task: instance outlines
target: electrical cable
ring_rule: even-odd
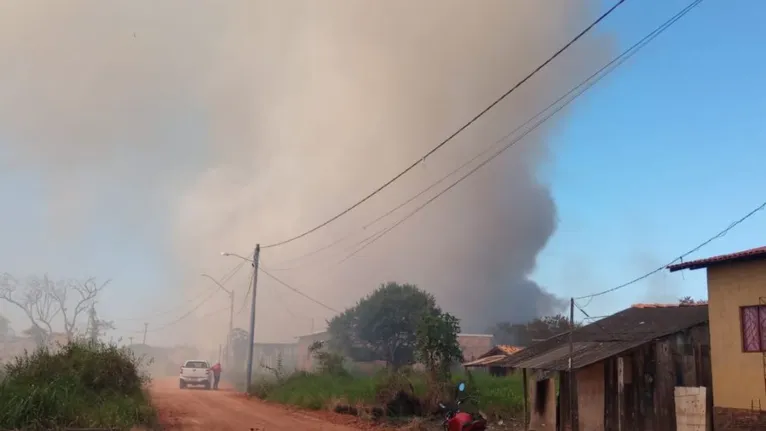
[[[550,63],[567,49],[589,32],[599,23],[607,17],[627,0],[618,0],[616,4],[611,7],[550,57],[489,105],[477,114],[470,120],[437,145],[415,161],[402,171],[354,204],[316,226],[297,235],[281,241],[261,246],[262,250],[287,244],[304,237],[326,226],[350,212],[374,196],[405,175],[452,140],[459,134],[473,124],[517,89]]]
[[[259,267],[259,270],[272,279],[283,286],[305,298],[327,309],[336,313],[340,313],[339,311],[308,295],[296,288],[295,288],[277,277],[273,275],[261,267]]]
[[[447,188],[416,209],[394,225],[377,231],[355,244],[358,248],[337,263],[342,263],[349,259],[393,229],[427,205],[495,158],[522,139],[558,112],[576,99],[638,52],[699,4],[703,0],[695,0],[644,37],[588,77],[528,120],[498,140],[476,156],[461,165],[429,186],[363,227],[365,229],[391,214],[424,194],[431,189],[490,151],[497,145],[511,136],[566,98],[576,92],[574,96],[565,102],[512,141],[496,152],[492,156],[470,171]],[[321,248],[289,261],[297,260],[317,253],[331,247],[353,235],[349,234]],[[297,267],[281,268],[276,270],[291,270]]]
[[[621,341],[617,336],[603,327],[598,321],[593,318],[581,308],[580,307],[577,303],[573,301],[573,305],[582,313],[589,319],[593,321],[591,323],[595,325],[603,331],[608,335],[615,341]],[[628,334],[632,334],[632,332],[628,332]]]
[[[240,315],[248,304],[248,299],[252,291],[253,279],[254,274],[251,274],[249,280],[248,289],[239,310],[237,311],[236,315]]]
[[[207,292],[203,292],[198,296],[186,300],[181,304],[174,307],[169,310],[150,314],[144,317],[138,317],[122,318],[112,319],[115,321],[145,321],[155,317],[161,316],[173,313],[187,306],[187,304],[196,302],[207,293],[212,297],[212,293],[209,291]],[[234,267],[222,278],[220,283],[224,285],[241,269],[245,262],[241,262]],[[213,293],[219,289],[217,288],[211,288]]]
[[[766,202],[763,203],[739,219],[731,223],[729,226],[710,238],[688,251],[682,254],[668,263],[653,270],[645,274],[612,288],[595,293],[574,298],[575,300],[586,299],[591,299],[595,297],[604,295],[621,289],[643,280],[659,272],[664,270],[669,266],[683,259],[699,250],[715,240],[725,236],[731,230],[766,207]]]

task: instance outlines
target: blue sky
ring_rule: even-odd
[[[534,279],[563,297],[578,296],[616,286],[669,261],[705,240],[765,200],[762,162],[766,159],[766,127],[762,120],[766,107],[766,63],[761,54],[766,35],[762,19],[766,14],[766,2],[707,0],[574,104],[568,116],[552,137],[553,157],[542,176],[551,186],[558,206],[559,228],[540,257]],[[103,299],[106,314],[122,317],[121,311],[143,309],[149,314],[179,308],[177,292],[158,289],[169,284],[162,266],[169,252],[152,241],[168,224],[161,216],[153,227],[135,230],[108,216],[101,225],[89,227],[87,234],[74,240],[64,253],[46,239],[56,233],[45,230],[48,191],[34,174],[0,171],[0,200],[14,203],[3,210],[0,237],[5,245],[0,250],[4,266],[18,273],[35,273],[44,268],[55,274],[73,276],[85,273],[114,279],[119,288],[107,293]],[[593,316],[613,312],[639,301],[664,301],[687,295],[705,297],[704,271],[669,274],[663,273],[592,302],[586,310]],[[600,28],[616,36],[620,50],[628,47],[688,3],[676,0],[627,3]],[[764,245],[765,213],[760,213],[692,257],[701,257]],[[120,327],[140,331],[142,320],[120,322]],[[261,292],[273,301],[284,300],[268,287]],[[0,303],[0,314],[18,315],[4,303]],[[180,313],[165,313],[161,320],[166,322]],[[67,273],[76,262],[78,274]]]
[[[762,18],[766,12],[766,3],[753,1],[705,1],[592,90],[574,109],[555,137],[555,159],[548,175],[559,208],[560,228],[540,258],[535,278],[562,296],[577,296],[622,284],[686,252],[766,200],[763,190],[766,128],[762,120],[766,107],[765,62],[759,54],[766,36]],[[704,270],[684,273],[663,273],[592,302],[588,314],[600,314],[620,309],[634,302],[686,295],[706,297]],[[621,49],[625,49],[688,2],[670,1],[628,3],[604,28],[617,34]],[[690,257],[696,258],[764,245],[765,214],[759,213],[731,232]]]

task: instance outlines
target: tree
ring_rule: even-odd
[[[314,341],[309,347],[309,352],[317,362],[318,366],[318,372],[321,374],[326,374],[336,376],[344,376],[348,374],[344,367],[344,357],[337,353],[327,350],[325,344],[321,341]]]
[[[89,310],[88,327],[86,334],[87,338],[91,341],[94,342],[98,341],[99,337],[105,334],[106,331],[115,329],[114,323],[110,321],[99,319],[95,308],[95,304],[93,304]]]
[[[526,323],[514,324],[507,322],[499,323],[490,329],[497,344],[505,344],[523,346],[528,346],[534,343],[554,336],[569,331],[570,325],[568,317],[559,314],[554,316],[549,316],[535,319]],[[575,327],[581,326],[581,324],[576,322]]]
[[[708,302],[704,300],[695,300],[690,296],[686,296],[682,298],[680,298],[679,303],[681,305],[700,305],[705,304]]]
[[[4,316],[0,315],[0,340],[4,340],[7,338],[12,335],[13,331],[10,324],[10,320]]]
[[[382,360],[394,368],[413,363],[417,330],[423,313],[432,313],[437,310],[434,296],[410,284],[401,284],[390,282],[381,286],[369,295],[360,300],[356,305],[330,320],[328,328],[331,338],[330,347],[357,361]]]
[[[71,279],[53,281],[46,275],[42,277],[31,277],[22,282],[5,272],[0,278],[0,298],[22,309],[32,325],[44,331],[47,337],[54,332],[53,326],[55,317],[61,315],[65,332],[69,341],[74,337],[78,321],[83,313],[94,304],[98,295],[110,281],[98,285],[93,278],[82,281]]]
[[[29,328],[23,331],[22,330],[22,334],[30,338],[34,341],[37,346],[41,346],[45,345],[48,339],[48,334],[45,330],[38,326],[33,325]]]
[[[416,359],[425,366],[435,380],[448,380],[451,365],[457,361],[462,361],[462,351],[458,341],[458,335],[460,331],[459,320],[451,314],[437,310],[433,312],[423,314],[419,323],[416,335]]]
[[[97,296],[106,286],[110,280],[98,285],[92,277],[82,282],[75,280],[64,280],[53,285],[54,287],[48,292],[58,304],[64,321],[64,326],[65,332],[69,341],[73,340],[79,316],[88,309],[93,307]],[[67,306],[68,303],[73,303],[74,307],[70,310]],[[74,295],[74,301],[70,300]]]

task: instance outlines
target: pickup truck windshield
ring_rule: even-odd
[[[209,366],[206,362],[202,361],[187,361],[184,366],[184,368],[209,368]]]

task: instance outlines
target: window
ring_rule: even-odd
[[[745,352],[766,352],[766,305],[764,306],[751,306],[741,307],[741,323],[743,350]]]
[[[187,361],[185,365],[184,364],[184,368],[209,368],[209,366],[206,362],[202,361]]]

